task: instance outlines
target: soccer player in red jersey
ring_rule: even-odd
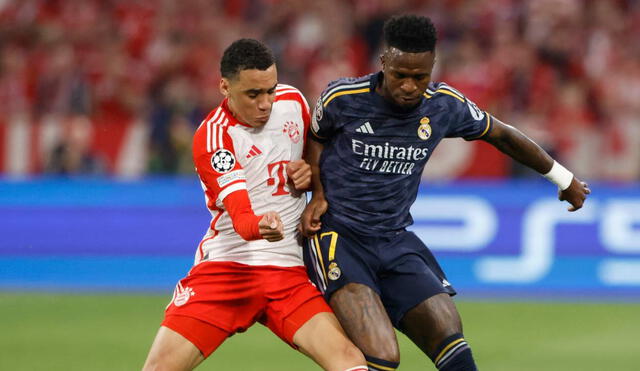
[[[310,186],[311,168],[302,158],[305,139],[310,120],[309,108],[302,94],[295,88],[277,83],[277,71],[272,53],[265,45],[253,39],[242,39],[233,43],[225,50],[221,62],[221,91],[226,98],[201,124],[194,135],[193,158],[212,219],[208,230],[197,248],[194,265],[186,277],[177,284],[173,297],[144,365],[144,370],[190,370],[202,362],[229,336],[244,331],[256,322],[262,323],[283,340],[312,359],[325,370],[340,371],[366,371],[364,356],[349,340],[320,293],[309,280],[303,265],[300,237],[297,228],[305,203],[304,191]]]

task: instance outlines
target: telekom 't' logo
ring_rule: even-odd
[[[276,185],[276,192],[272,194],[272,196],[287,195],[290,193],[285,189],[286,180],[285,169],[286,171],[286,166],[290,161],[279,161],[269,164],[268,165],[268,171],[270,178],[267,179],[267,185],[271,186]]]

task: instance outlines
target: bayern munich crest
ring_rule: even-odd
[[[224,149],[220,149],[215,152],[211,159],[211,164],[214,170],[220,173],[226,173],[233,169],[236,161],[234,155],[228,150]]]
[[[283,133],[285,133],[288,135],[292,142],[297,144],[300,140],[300,132],[296,123],[292,121],[286,121],[283,128]]]
[[[187,287],[182,290],[178,291],[179,287],[176,291],[173,302],[175,306],[181,306],[187,303],[191,296],[195,295],[195,294],[192,288],[188,287]]]
[[[420,139],[425,140],[429,139],[431,135],[432,131],[432,129],[430,125],[430,120],[428,117],[424,117],[420,120],[420,124],[417,131],[417,134]]]

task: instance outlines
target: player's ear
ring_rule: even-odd
[[[229,93],[229,82],[225,77],[221,78],[219,86],[220,91],[223,96],[228,97]]]
[[[379,56],[382,67],[383,70],[385,67],[385,56],[386,55],[382,54]]]

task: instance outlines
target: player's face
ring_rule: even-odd
[[[388,100],[397,105],[404,108],[411,108],[419,104],[425,91],[430,81],[435,59],[435,54],[431,52],[414,53],[404,52],[392,47],[387,49],[381,58],[383,68],[384,78],[383,84],[379,89],[379,93]]]
[[[220,88],[222,94],[228,98],[229,107],[234,116],[240,121],[248,125],[255,127],[263,126],[269,119],[275,96],[277,81],[277,70],[275,64],[263,71],[256,69],[241,70],[236,77],[230,79],[224,78],[221,79]]]

